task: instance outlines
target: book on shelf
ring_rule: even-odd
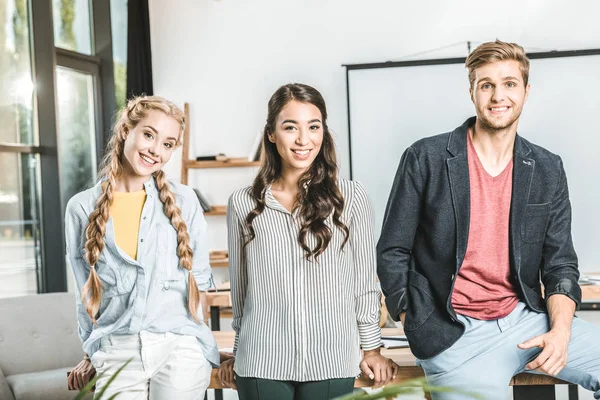
[[[196,161],[228,161],[229,159],[224,153],[220,153],[216,155],[212,155],[200,156],[196,157]]]
[[[216,291],[221,292],[225,291],[230,291],[230,281],[225,281],[227,282],[223,282],[217,285],[216,284]],[[212,288],[208,290],[214,292],[215,290],[215,288]]]
[[[200,192],[198,189],[194,188],[194,191],[204,212],[207,212],[211,210],[211,206],[210,205],[206,199]]]
[[[578,282],[580,286],[587,285],[600,285],[600,276],[598,275],[590,275],[592,276],[581,275]]]
[[[211,250],[209,253],[209,258],[212,260],[228,259],[228,250]]]
[[[382,343],[383,347],[388,349],[401,348],[408,348],[409,346],[406,336],[402,335],[396,335],[392,336],[382,336]]]
[[[253,161],[259,161],[260,159],[261,154],[262,150],[262,146],[263,132],[259,132],[255,138],[251,149],[248,157],[248,161],[252,162]]]

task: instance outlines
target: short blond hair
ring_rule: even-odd
[[[493,42],[487,42],[480,45],[472,52],[469,55],[466,60],[465,65],[469,72],[469,81],[471,89],[475,80],[475,70],[483,65],[499,61],[512,60],[519,62],[524,84],[527,86],[529,74],[530,63],[524,50],[519,44],[504,42],[497,39]]]

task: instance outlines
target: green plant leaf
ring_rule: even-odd
[[[469,398],[478,399],[482,399],[482,396],[475,394],[466,392],[458,391],[452,388],[429,386],[424,378],[409,380],[400,384],[386,386],[381,390],[375,393],[357,392],[337,398],[337,400],[373,400],[384,399],[397,396],[403,394],[415,394],[419,391],[436,392],[450,392],[463,394]]]
[[[97,373],[92,380],[90,380],[80,391],[74,399],[75,400],[81,400],[91,391],[99,377]]]
[[[134,358],[131,358],[120,367],[110,378],[107,382],[98,393],[94,395],[94,400],[98,400],[102,399],[102,397],[105,391],[121,372],[133,359]],[[113,398],[112,396],[111,399]]]

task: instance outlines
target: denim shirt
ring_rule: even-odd
[[[85,229],[102,191],[100,183],[93,187],[74,196],[67,205],[65,221],[67,256],[72,269],[76,285],[76,303],[79,335],[83,343],[83,349],[91,357],[99,348],[101,338],[108,335],[132,335],[144,330],[157,333],[169,332],[197,337],[202,346],[206,358],[215,366],[219,366],[219,355],[215,340],[209,328],[203,323],[194,322],[188,311],[188,271],[179,266],[179,259],[176,253],[177,243],[177,232],[164,212],[164,206],[159,197],[159,192],[153,178],[144,184],[147,197],[142,210],[138,240],[137,259],[133,259],[116,245],[112,216],[107,220],[104,238],[105,245],[95,267],[102,285],[102,297],[97,324],[93,324],[81,300],[81,293],[90,273],[90,267],[85,256]],[[192,273],[200,291],[208,290],[213,282],[208,253],[206,222],[195,194],[192,189],[184,185],[168,182],[188,230],[191,248],[194,254]],[[202,320],[202,311],[200,306],[197,314]]]

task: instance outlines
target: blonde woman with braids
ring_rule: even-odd
[[[206,223],[194,192],[186,186],[169,182],[161,169],[181,142],[185,121],[183,112],[170,102],[160,97],[148,96],[130,100],[115,124],[97,186],[76,195],[69,201],[66,212],[67,252],[77,286],[77,311],[79,331],[86,357],[69,375],[70,388],[81,388],[96,370],[99,374],[97,388],[104,387],[118,368],[131,359],[127,366],[108,387],[106,394],[119,393],[122,399],[197,399],[202,397],[209,383],[212,367],[219,365],[219,356],[214,338],[202,319],[199,290],[206,291],[212,283],[206,240]]]

